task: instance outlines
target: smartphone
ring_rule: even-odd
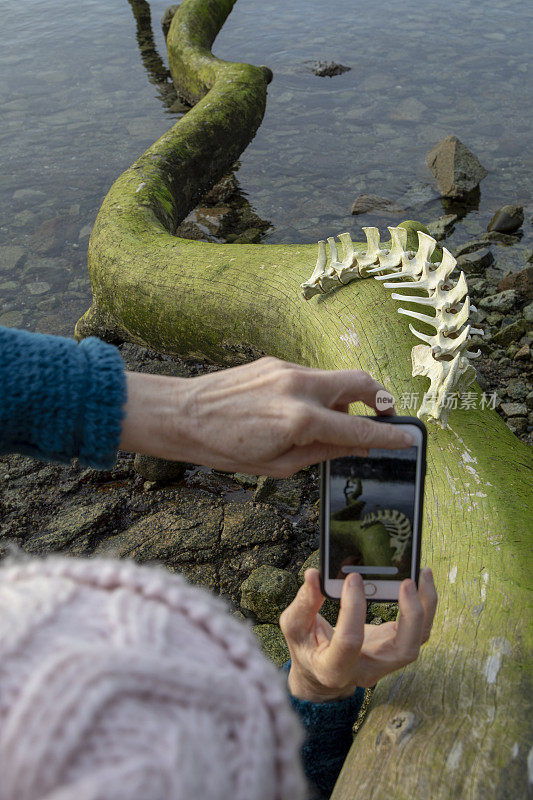
[[[383,424],[400,425],[413,436],[413,445],[402,450],[370,449],[367,457],[348,456],[321,463],[320,480],[320,576],[323,594],[331,598],[340,598],[344,579],[352,572],[359,572],[363,578],[366,596],[373,601],[397,601],[401,581],[410,577],[418,584],[427,438],[426,426],[416,417],[398,416],[382,416],[371,418]]]

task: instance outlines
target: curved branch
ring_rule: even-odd
[[[78,338],[92,333],[135,341],[167,352],[202,355],[226,364],[262,351],[304,364],[325,368],[358,367],[369,370],[397,396],[422,389],[410,374],[410,334],[378,281],[358,281],[305,303],[298,293],[315,260],[316,245],[219,245],[178,239],[172,232],[210,186],[226,172],[253,137],[264,113],[268,72],[255,66],[219,61],[209,51],[235,0],[185,0],[173,19],[168,38],[169,65],[179,92],[197,104],[116,181],[103,203],[91,237],[88,256],[94,303],[77,327]],[[333,796],[335,800],[408,798],[412,800],[526,796],[531,694],[524,664],[531,663],[531,608],[525,593],[531,584],[531,546],[527,520],[532,518],[531,455],[491,409],[482,409],[478,387],[474,390],[476,408],[452,411],[447,430],[430,427],[422,562],[433,566],[441,599],[432,639],[416,664],[380,682],[375,692],[369,716],[359,732]]]

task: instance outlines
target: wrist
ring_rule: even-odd
[[[289,690],[293,696],[301,700],[317,703],[326,702],[332,702],[352,696],[357,687],[355,683],[341,688],[325,686],[319,682],[312,676],[296,667],[293,662],[290,669],[288,679],[288,686]]]
[[[180,388],[178,384],[183,382],[187,379],[130,372],[126,372],[127,390],[127,398],[119,448],[128,451],[171,460],[182,460],[173,433],[177,413],[176,398]]]

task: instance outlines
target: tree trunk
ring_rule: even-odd
[[[181,95],[198,104],[117,180],[104,201],[91,237],[88,256],[94,304],[77,325],[77,338],[95,333],[111,340],[128,339],[166,352],[209,358],[225,364],[266,353],[303,364],[329,369],[353,367],[367,369],[399,399],[404,392],[424,394],[427,380],[411,377],[411,334],[385,289],[372,279],[361,280],[305,303],[298,285],[312,273],[317,245],[217,245],[178,239],[173,230],[217,179],[223,176],[256,133],[264,111],[268,69],[218,61],[209,51],[235,0],[184,0],[173,20],[167,40],[171,73]],[[474,386],[476,408],[452,411],[446,431],[430,423],[422,561],[433,568],[441,600],[432,637],[416,663],[378,683],[368,718],[359,731],[333,795],[334,800],[409,800],[526,798],[528,789],[528,755],[531,763],[531,626],[530,622],[532,486],[530,450],[516,439],[493,410],[481,408],[479,387]]]

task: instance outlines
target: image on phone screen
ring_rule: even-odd
[[[364,580],[371,579],[398,581],[410,577],[412,565],[413,531],[416,525],[415,509],[417,459],[418,447],[414,446],[404,450],[371,449],[366,457],[351,456],[332,460],[329,467],[329,579],[343,579],[352,571],[360,572]]]

